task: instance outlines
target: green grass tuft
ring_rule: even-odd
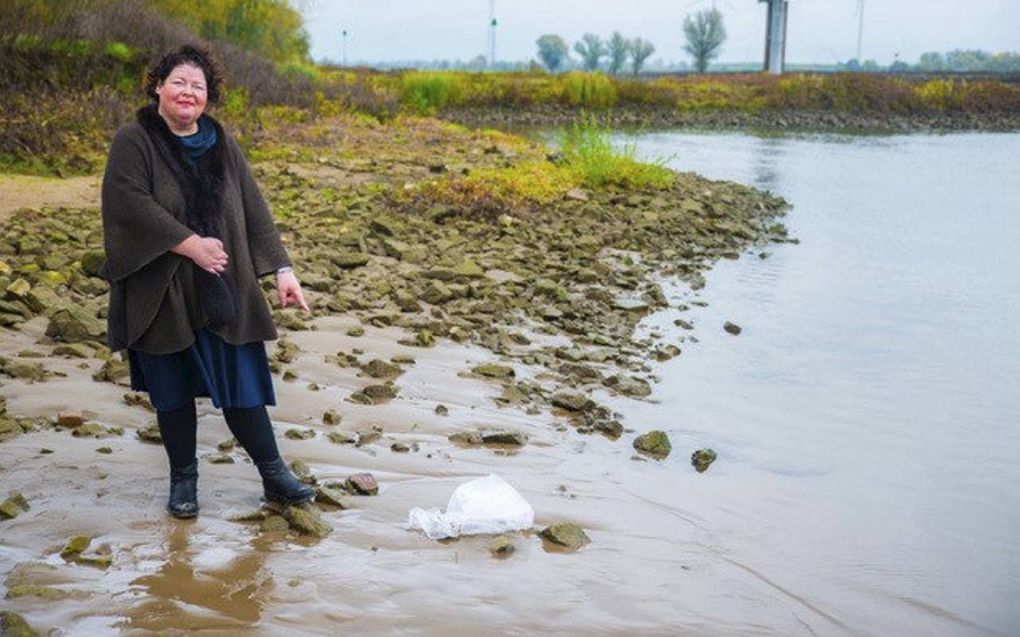
[[[653,188],[658,189],[668,188],[674,184],[674,172],[665,166],[665,159],[646,162],[635,159],[636,150],[634,144],[627,144],[621,149],[614,148],[611,142],[609,129],[601,125],[591,115],[586,115],[565,132],[561,140],[561,148],[567,164],[586,186],[593,187],[615,185],[631,189]]]

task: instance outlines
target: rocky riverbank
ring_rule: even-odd
[[[713,110],[691,111],[655,106],[626,105],[599,111],[599,118],[609,126],[621,128],[667,128],[797,130],[841,132],[890,133],[986,131],[1006,132],[1020,130],[1020,112],[944,112],[938,113],[880,114],[853,112],[799,110],[787,111],[761,111]],[[577,109],[554,105],[533,105],[525,108],[458,108],[444,110],[443,117],[470,126],[492,126],[502,128],[537,127],[552,127],[570,125],[577,119]]]
[[[285,453],[319,489],[319,505],[307,511],[256,512],[258,488],[244,457],[215,426],[216,412],[204,402],[200,409],[203,468],[203,514],[196,527],[163,518],[164,473],[147,400],[126,390],[126,364],[103,345],[107,286],[97,275],[103,259],[98,207],[22,208],[0,221],[0,325],[5,337],[0,352],[0,497],[13,501],[0,548],[7,598],[38,627],[81,627],[83,613],[98,617],[94,627],[144,629],[251,626],[270,607],[297,603],[311,613],[300,626],[326,627],[323,606],[336,603],[331,578],[272,561],[273,552],[312,551],[329,561],[353,551],[365,560],[382,550],[443,550],[403,531],[403,519],[412,504],[443,504],[450,478],[499,470],[535,503],[541,525],[576,521],[593,533],[592,503],[564,506],[576,487],[547,470],[586,444],[659,463],[670,452],[668,439],[647,450],[636,434],[657,427],[621,421],[598,397],[654,397],[655,363],[680,355],[684,337],[657,333],[638,340],[634,327],[651,312],[686,307],[663,292],[663,278],[681,278],[694,291],[705,285],[701,273],[716,261],[786,238],[782,199],[747,187],[680,173],[656,188],[550,182],[537,200],[525,186],[508,180],[505,190],[479,190],[471,175],[514,176],[525,166],[537,182],[563,159],[538,144],[493,131],[473,131],[430,119],[407,119],[385,126],[365,119],[347,117],[263,128],[246,139],[259,182],[271,203],[313,312],[275,311],[283,336],[270,350],[281,405],[274,410]],[[537,560],[536,547],[559,551],[535,535],[523,534],[513,560]],[[379,628],[385,618],[363,608],[347,608],[358,626]],[[489,546],[461,540],[459,551],[489,553]],[[227,580],[249,591],[242,600],[222,587]],[[126,590],[142,591],[140,599],[114,601]],[[208,593],[167,595],[180,588]],[[380,579],[397,582],[381,564]],[[374,604],[370,590],[353,595]],[[62,550],[74,538],[81,551]],[[275,304],[271,280],[265,294]]]

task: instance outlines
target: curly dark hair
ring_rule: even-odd
[[[144,89],[147,96],[154,101],[158,102],[157,86],[167,78],[173,69],[183,64],[188,64],[199,68],[204,72],[207,86],[207,102],[215,105],[220,99],[224,76],[221,65],[206,47],[186,44],[164,54],[147,72]]]

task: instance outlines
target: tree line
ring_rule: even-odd
[[[639,73],[650,55],[655,51],[655,45],[641,37],[627,38],[615,30],[612,35],[605,39],[596,34],[586,33],[572,48],[579,55],[578,67],[588,71],[604,70],[613,76],[627,70],[635,76]],[[685,40],[684,48],[692,57],[696,69],[701,73],[705,72],[711,60],[717,57],[726,38],[726,33],[721,12],[714,8],[687,15],[683,21],[681,31]],[[550,72],[555,73],[568,67],[574,62],[570,57],[570,50],[564,38],[555,34],[546,34],[537,38],[538,58]]]

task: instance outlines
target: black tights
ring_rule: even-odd
[[[259,463],[275,460],[279,455],[270,419],[264,406],[238,409],[224,409],[223,413],[229,429],[254,462]],[[188,406],[172,411],[156,411],[159,428],[172,470],[186,467],[196,461],[196,450],[197,420],[195,405],[193,400]]]

